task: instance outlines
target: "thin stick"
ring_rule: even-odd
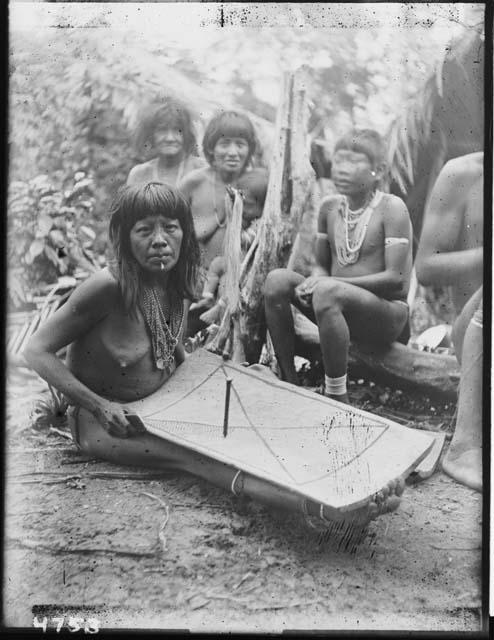
[[[49,431],[50,435],[52,433],[54,433],[61,436],[66,439],[71,440],[72,440],[72,436],[69,434],[54,427],[50,427]]]
[[[229,409],[230,403],[230,395],[232,380],[229,376],[226,379],[225,409],[224,414],[223,432],[223,436],[226,437],[228,432]]]
[[[304,607],[317,604],[325,602],[321,599],[315,599],[313,600],[291,602],[293,603],[282,604],[282,603],[270,605],[248,606],[249,610],[279,610],[288,608],[299,607]]]
[[[161,478],[170,474],[170,471],[151,471],[147,473],[135,472],[94,471],[88,471],[83,474],[85,478],[110,479],[145,480],[150,479]],[[14,478],[44,475],[49,476],[65,476],[66,472],[50,471],[31,471],[17,474],[11,474],[8,478]],[[39,482],[39,480],[35,478],[34,482]],[[82,461],[80,464],[86,463],[86,461]]]
[[[459,551],[471,551],[481,549],[481,547],[480,543],[475,546],[465,546],[461,547],[449,546],[441,546],[433,544],[430,544],[431,547],[438,550]]]
[[[51,554],[79,554],[83,555],[104,554],[111,554],[117,556],[142,557],[156,557],[156,549],[145,550],[141,551],[136,549],[93,547],[83,547],[77,546],[73,547],[63,546],[52,546],[40,544],[36,541],[27,539],[9,538],[6,545],[24,548]]]

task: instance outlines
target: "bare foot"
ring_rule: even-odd
[[[482,447],[474,447],[458,453],[452,444],[442,462],[442,468],[444,472],[455,480],[471,488],[480,492],[482,491]]]
[[[371,521],[382,515],[395,511],[399,506],[405,486],[404,478],[399,478],[389,482],[383,489],[373,496],[365,506],[357,508],[353,510],[344,512],[325,506],[323,508],[323,515],[328,524],[333,523],[340,523],[344,522],[351,526],[361,527],[366,525]],[[315,503],[308,504],[308,514],[311,516],[320,516]]]

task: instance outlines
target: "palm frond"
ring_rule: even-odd
[[[446,47],[434,70],[428,78],[419,94],[408,103],[401,114],[391,123],[387,136],[388,142],[388,164],[390,177],[405,196],[414,184],[420,151],[430,144],[433,136],[441,156],[446,157],[443,146],[449,144],[443,128],[442,115],[439,108],[447,99],[448,109],[454,108],[454,104],[462,100],[455,89],[460,81],[468,86],[471,81],[470,64],[482,59],[482,41],[476,31],[459,36]]]
[[[427,81],[423,89],[416,98],[409,102],[405,109],[392,123],[388,132],[388,165],[391,179],[396,182],[402,192],[406,194],[414,182],[415,170],[419,152],[425,142],[429,140],[431,133],[432,116],[435,102],[439,95],[435,77],[431,76]]]

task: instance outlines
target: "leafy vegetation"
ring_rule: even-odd
[[[78,172],[74,177],[72,186],[64,191],[55,188],[47,175],[39,175],[29,181],[15,181],[11,183],[9,197],[8,259],[9,265],[9,293],[12,303],[17,307],[29,301],[30,293],[44,284],[56,281],[59,276],[72,275],[79,269],[90,271],[96,268],[97,261],[93,249],[96,233],[93,226],[94,192],[93,180],[83,172]]]

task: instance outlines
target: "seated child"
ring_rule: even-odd
[[[324,394],[343,402],[348,402],[346,379],[350,338],[367,343],[390,343],[398,338],[408,318],[407,296],[412,265],[412,226],[407,208],[400,198],[380,191],[379,186],[385,170],[385,147],[380,135],[374,131],[353,129],[336,142],[332,165],[332,177],[337,193],[323,200],[320,207],[315,248],[316,264],[309,279],[289,269],[277,269],[269,273],[264,288],[266,320],[283,379],[288,382],[298,384],[294,363],[295,335],[291,304],[318,325],[325,375]]]

